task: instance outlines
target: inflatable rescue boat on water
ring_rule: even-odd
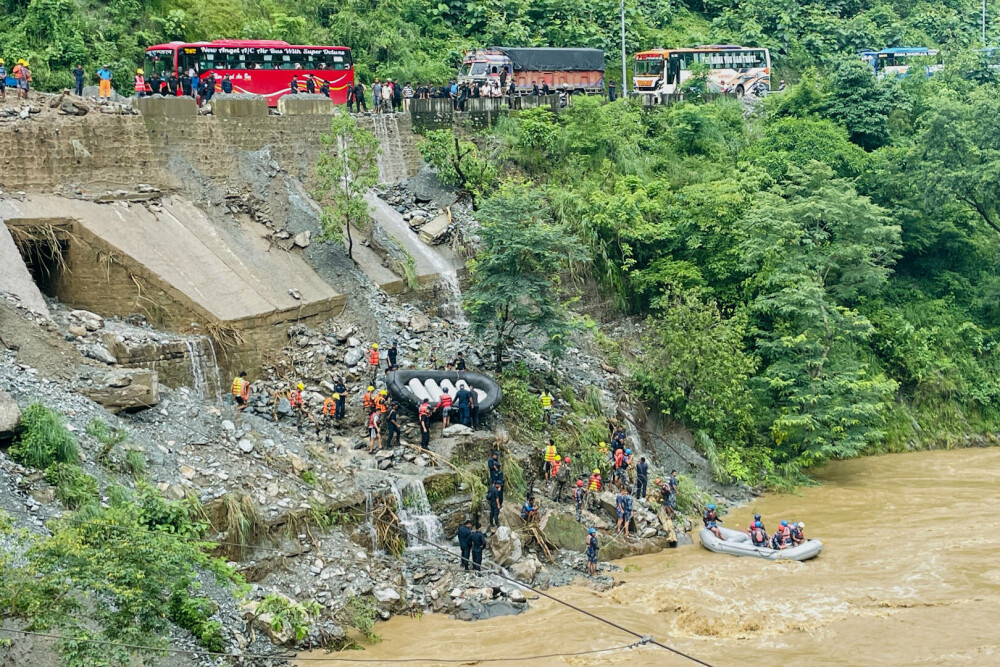
[[[823,547],[823,542],[811,538],[801,545],[780,550],[754,546],[747,533],[718,526],[725,540],[720,540],[709,528],[704,528],[700,531],[699,536],[702,546],[710,551],[729,555],[754,557],[772,560],[791,560],[802,561],[811,559],[819,555]]]
[[[480,415],[484,416],[498,406],[502,398],[501,388],[493,379],[480,373],[464,371],[397,370],[389,374],[387,380],[387,389],[397,401],[416,411],[424,398],[429,399],[431,406],[435,406],[440,399],[443,389],[447,388],[450,395],[454,399],[460,387],[464,385],[471,391],[475,391]]]

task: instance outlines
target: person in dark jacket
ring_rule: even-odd
[[[470,407],[471,393],[463,383],[459,389],[455,398],[459,416],[459,422],[465,426],[469,426],[470,418]]]
[[[180,78],[181,89],[184,96],[188,97],[192,96],[192,80],[188,73],[184,71]]]
[[[365,96],[365,87],[363,83],[359,82],[354,87],[354,98],[356,105],[356,111],[360,113],[363,107],[366,112],[368,111]]]
[[[486,545],[486,540],[484,535],[481,531],[480,526],[477,525],[471,534],[469,540],[470,548],[472,559],[472,569],[477,572],[482,570],[482,558],[483,550]]]
[[[398,419],[398,404],[393,402],[390,407],[387,415],[388,433],[388,437],[386,447],[393,448],[393,440],[395,438],[396,446],[400,446],[400,435],[401,431]]]
[[[75,68],[72,71],[75,82],[75,94],[82,97],[83,93],[84,77],[84,70],[80,64],[77,64]]]
[[[175,73],[171,73],[166,79],[168,90],[168,95],[176,97],[179,89],[180,85],[179,79]]]
[[[398,349],[397,342],[393,340],[391,347],[387,351],[388,362],[390,367],[397,366],[398,353]]]
[[[289,86],[289,94],[297,94],[299,91],[299,83],[297,75],[294,74]]]
[[[608,87],[608,96],[609,102],[613,102],[616,100],[617,96],[616,84],[614,80],[610,80]]]
[[[645,458],[642,457],[636,467],[636,498],[642,499],[646,497],[648,480],[648,465]]]
[[[306,74],[306,92],[309,94],[316,94],[316,87],[315,78],[310,74]]]
[[[461,556],[462,566],[464,570],[468,570],[470,565],[469,559],[471,549],[472,521],[467,519],[458,529],[457,535],[461,551]]]
[[[496,483],[502,476],[501,466],[499,460],[499,452],[494,451],[490,459],[488,459],[487,464],[490,477],[490,481],[491,485]]]
[[[489,526],[499,528],[499,516],[502,506],[502,482],[496,481],[493,486],[486,494],[486,500],[488,504],[490,513],[489,518]]]
[[[221,84],[221,92],[227,94],[231,94],[233,91],[233,87],[232,80],[228,74],[223,77]]]
[[[336,402],[335,411],[335,419],[340,420],[345,416],[345,409],[347,388],[343,377],[338,377],[334,385],[334,391],[339,397]]]
[[[393,111],[398,112],[401,110],[403,102],[402,86],[400,84],[398,80],[392,83],[392,107]]]

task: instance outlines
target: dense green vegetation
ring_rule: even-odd
[[[631,348],[635,393],[693,429],[718,478],[777,483],[798,479],[802,467],[861,453],[958,444],[973,433],[990,437],[1000,424],[998,269],[1000,202],[995,178],[1000,137],[1000,90],[991,71],[972,55],[958,58],[939,77],[878,81],[863,64],[847,58],[822,75],[814,72],[752,113],[736,100],[644,110],[634,103],[602,104],[581,98],[561,115],[539,110],[510,117],[485,142],[505,180],[483,186],[487,246],[496,245],[503,213],[519,217],[517,190],[536,204],[531,217],[575,237],[589,249],[591,274],[613,295],[622,310],[645,318],[645,333]]]
[[[618,3],[592,3],[575,0],[240,0],[0,0],[0,58],[29,58],[39,86],[51,88],[71,85],[70,69],[78,62],[84,64],[91,78],[100,64],[111,64],[117,78],[128,81],[146,46],[167,41],[230,38],[283,39],[293,43],[333,43],[352,47],[363,79],[378,75],[414,80],[444,80],[455,74],[463,49],[500,43],[510,45],[582,46],[604,48],[612,64],[620,58]],[[776,64],[786,78],[813,65],[829,66],[843,55],[868,47],[915,45],[940,46],[957,49],[978,43],[979,0],[957,0],[901,2],[894,0],[684,0],[663,2],[626,0],[626,52],[661,46],[684,46],[709,43],[746,43],[772,48]],[[996,0],[988,0],[990,15],[998,9]],[[619,70],[611,65],[608,72],[617,79]]]

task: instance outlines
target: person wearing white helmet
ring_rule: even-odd
[[[792,544],[792,546],[798,546],[805,543],[806,539],[804,533],[805,524],[802,521],[797,523],[793,522],[790,525],[791,528],[790,533]]]

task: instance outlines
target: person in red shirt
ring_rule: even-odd
[[[442,393],[439,402],[435,408],[435,411],[441,408],[443,420],[443,428],[447,428],[449,425],[449,417],[452,407],[452,398],[446,388],[442,390]]]

